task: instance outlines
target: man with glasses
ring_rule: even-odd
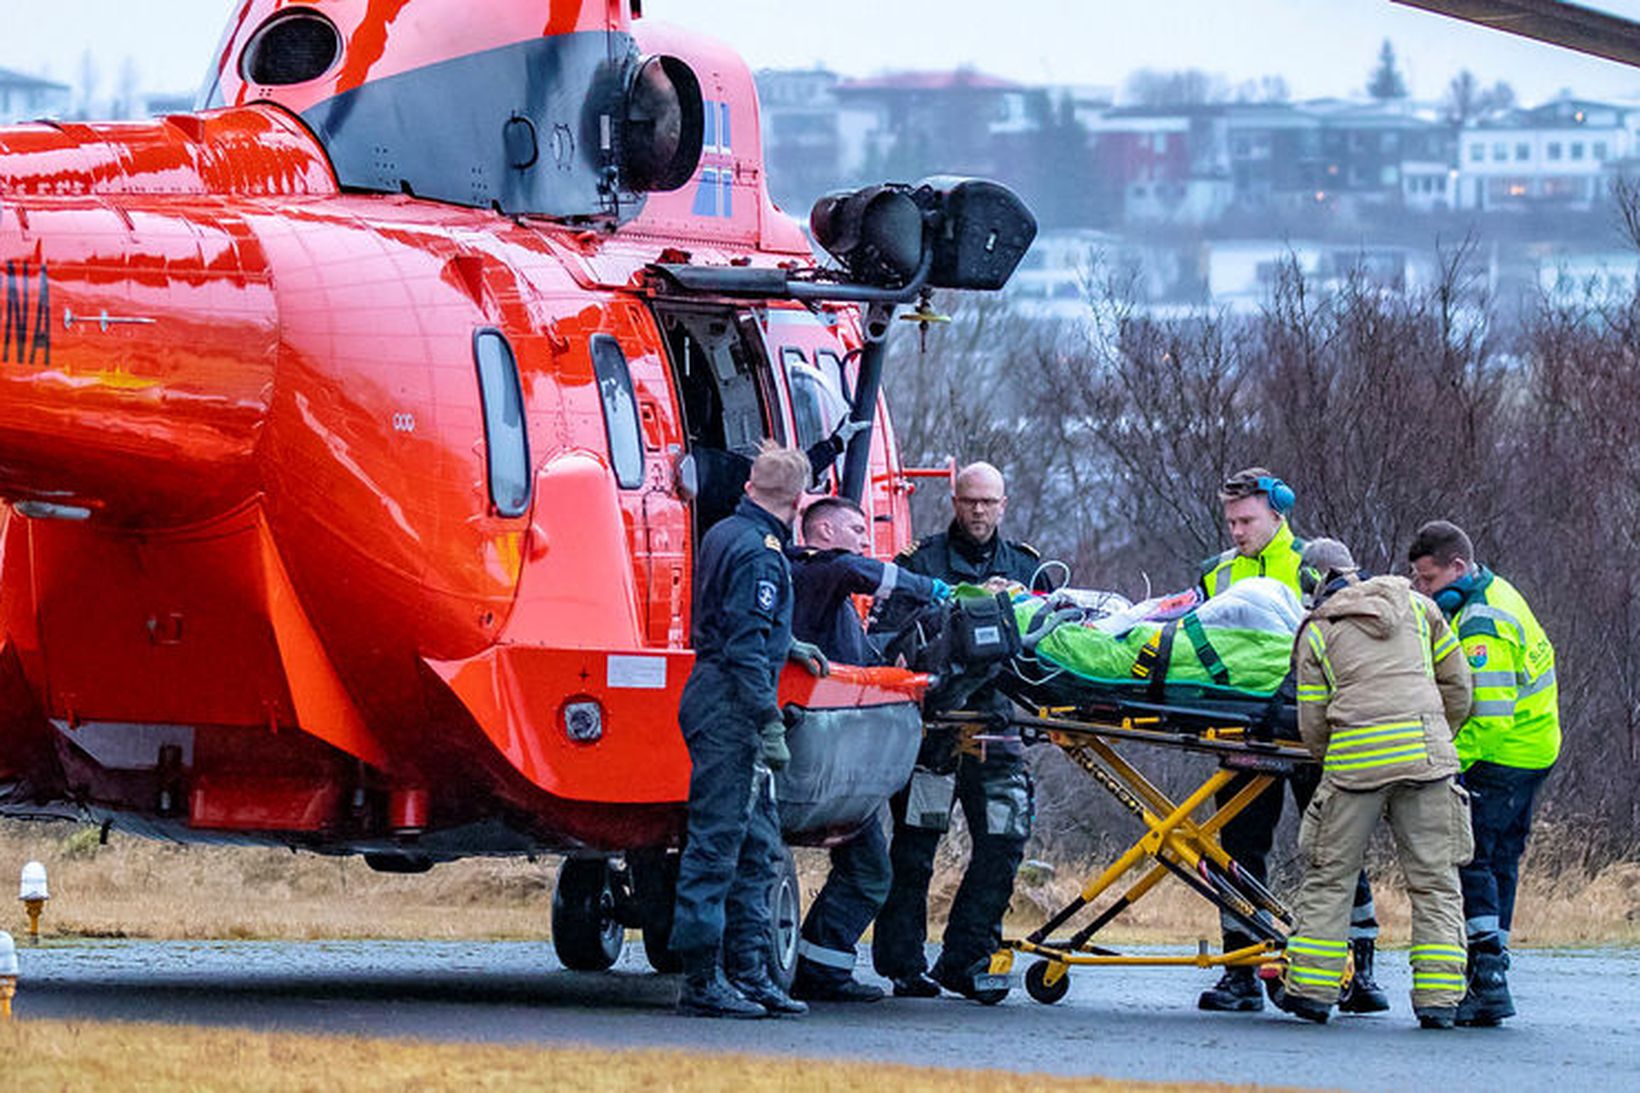
[[[1031,785],[1018,740],[988,743],[982,748],[964,747],[950,731],[928,732],[911,783],[892,799],[892,881],[888,897],[876,921],[872,959],[878,973],[893,981],[894,994],[903,997],[938,997],[942,987],[968,998],[981,993],[976,980],[987,973],[989,958],[1001,942],[1001,924],[1031,825]],[[952,495],[954,517],[947,531],[912,547],[894,560],[903,570],[951,583],[983,584],[998,578],[1031,587],[1040,567],[1039,553],[1027,544],[1003,538],[998,531],[1007,507],[1004,478],[994,466],[978,461],[957,472]],[[962,806],[972,840],[973,852],[949,912],[941,955],[930,972],[926,959],[927,901],[935,856],[954,801]],[[1004,732],[1010,703],[996,691],[987,688],[971,698],[970,708],[996,715],[995,735]],[[893,621],[884,621],[878,629],[895,629]]]

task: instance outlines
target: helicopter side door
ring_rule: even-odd
[[[679,465],[680,492],[691,500],[695,543],[715,523],[733,512],[741,496],[751,462],[765,442],[787,443],[788,432],[779,389],[754,317],[749,310],[724,306],[670,305],[656,308],[657,320],[670,362],[672,378],[682,416],[684,449]]]

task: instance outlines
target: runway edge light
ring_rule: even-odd
[[[12,1013],[12,1002],[15,992],[19,968],[15,944],[11,935],[0,930],[0,1021],[10,1020]]]
[[[39,933],[39,921],[45,902],[50,899],[47,882],[47,874],[44,865],[37,861],[30,861],[22,867],[19,900],[24,904],[29,920],[29,933],[32,941],[37,942]]]

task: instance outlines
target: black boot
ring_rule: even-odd
[[[1264,1005],[1263,995],[1253,968],[1249,966],[1228,966],[1225,970],[1220,980],[1212,987],[1200,994],[1197,1007],[1202,1010],[1216,1012],[1257,1012],[1262,1010]]]
[[[1470,946],[1467,992],[1457,1008],[1456,1022],[1460,1027],[1492,1027],[1516,1013],[1506,979],[1507,957],[1495,944],[1488,946]]]
[[[766,967],[760,966],[753,970],[738,971],[729,981],[733,988],[750,1001],[759,1005],[773,1015],[801,1015],[807,1013],[809,1007],[803,1002],[790,997],[769,975]]]
[[[1271,1001],[1278,1009],[1305,1020],[1320,1024],[1328,1023],[1331,1011],[1331,1006],[1298,994],[1288,992],[1283,981],[1279,978],[1268,980],[1268,988]]]
[[[1338,1006],[1341,1012],[1355,1014],[1368,1014],[1384,1012],[1391,1008],[1387,993],[1374,981],[1375,942],[1369,938],[1358,938],[1351,941],[1350,946],[1354,962],[1354,975],[1342,994]]]
[[[1454,1026],[1457,1010],[1457,1006],[1445,1006],[1441,1007],[1427,1006],[1415,1007],[1414,1011],[1421,1028],[1439,1030],[1450,1029]]]
[[[746,1019],[767,1017],[770,1013],[764,1006],[746,997],[725,979],[714,953],[710,958],[687,961],[676,1007],[680,1014],[692,1016],[737,1018]]]
[[[929,998],[938,998],[941,993],[941,987],[921,971],[892,979],[894,997]]]

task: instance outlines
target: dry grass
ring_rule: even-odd
[[[478,859],[442,865],[422,877],[373,874],[358,858],[332,859],[277,850],[168,845],[114,834],[107,846],[97,846],[94,830],[66,824],[0,823],[0,883],[12,884],[22,863],[36,857],[48,866],[53,897],[42,924],[47,936],[133,937],[179,939],[538,939],[547,935],[554,860]],[[1515,930],[1518,945],[1640,942],[1640,864],[1624,861],[1591,873],[1577,864],[1576,839],[1562,830],[1541,832],[1527,858]],[[1206,903],[1169,879],[1105,933],[1116,943],[1187,943],[1217,936],[1217,915]],[[1060,864],[1053,876],[1022,875],[1010,916],[1011,927],[1028,931],[1071,898],[1096,867]],[[1397,869],[1374,869],[1379,911],[1390,942],[1407,937],[1408,907]],[[962,841],[946,840],[930,896],[937,922],[960,881]],[[825,855],[799,851],[800,874],[811,897],[825,877]],[[0,898],[0,927],[17,933],[27,927],[20,905]]]
[[[847,1063],[674,1052],[528,1048],[487,1045],[455,1045],[193,1029],[143,1025],[20,1022],[0,1028],[0,1056],[6,1059],[6,1089],[20,1092],[141,1087],[146,1090],[340,1091],[426,1089],[494,1090],[563,1088],[591,1093],[608,1090],[680,1091],[733,1089],[831,1091],[890,1088],[905,1093],[942,1093],[953,1089],[990,1091],[1065,1090],[1225,1090],[1250,1087],[1124,1082],[919,1068],[871,1063]]]

